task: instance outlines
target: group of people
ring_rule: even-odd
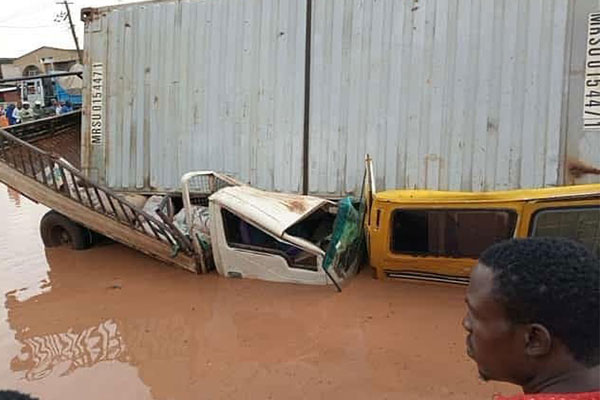
[[[60,102],[55,99],[51,99],[51,105],[47,107],[42,107],[42,103],[39,101],[35,101],[33,106],[33,108],[29,102],[18,102],[15,104],[12,103],[5,107],[0,106],[0,128],[2,128],[17,124],[30,122],[38,119],[67,113],[73,111],[73,107],[69,101]]]

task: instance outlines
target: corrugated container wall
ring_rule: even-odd
[[[367,151],[374,159],[378,188],[419,188],[465,190],[485,190],[544,186],[558,183],[562,99],[564,87],[568,0],[441,0],[437,1],[359,0],[316,0],[313,24],[313,44],[311,83],[310,191],[315,193],[352,192],[364,174],[361,160]]]
[[[161,190],[178,188],[180,176],[189,171],[209,169],[227,172],[263,188],[290,191],[301,191],[301,169],[304,97],[305,2],[293,0],[222,0],[188,1],[184,0],[135,4],[87,10],[82,13],[86,22],[85,47],[86,81],[82,165],[89,176],[120,190]],[[99,135],[92,136],[93,101],[97,98],[102,128]],[[97,78],[98,90],[93,89]]]
[[[563,111],[564,123],[562,128],[561,153],[565,166],[561,173],[560,183],[600,183],[600,117],[600,99],[596,96],[600,94],[597,87],[600,83],[597,75],[600,71],[600,0],[574,0],[570,3],[571,9],[570,21],[572,26],[568,33],[567,41],[570,45],[569,53],[567,58],[569,71]],[[583,174],[573,174],[571,167],[575,165],[583,165],[591,173]],[[583,122],[589,118],[596,120],[589,126],[585,127]],[[584,93],[584,83],[588,89]]]
[[[189,170],[212,169],[229,172],[260,188],[300,192],[303,173],[304,64],[309,60],[308,191],[314,194],[337,196],[360,190],[366,152],[374,158],[378,189],[415,188],[463,190],[490,190],[598,181],[598,174],[575,180],[567,174],[568,160],[575,159],[600,168],[600,132],[582,130],[583,91],[587,14],[600,8],[600,0],[311,0],[310,60],[306,54],[307,0],[178,0],[99,9],[86,22],[86,83],[95,62],[104,63],[104,95],[87,89],[83,164],[89,174],[117,189],[167,189],[177,187],[180,175]],[[103,98],[104,144],[91,146],[90,115],[92,96]]]

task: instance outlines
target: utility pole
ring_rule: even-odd
[[[69,4],[67,0],[62,1],[64,2],[60,2],[56,4],[64,4],[66,11],[71,31],[75,44],[78,56],[79,62],[83,66],[83,62],[81,53],[78,41],[76,34],[74,25],[72,21],[71,15],[70,13]]]

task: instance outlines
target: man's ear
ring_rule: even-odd
[[[528,356],[535,357],[543,356],[549,353],[552,345],[552,338],[548,330],[541,324],[534,323],[527,326],[525,333],[525,351]]]

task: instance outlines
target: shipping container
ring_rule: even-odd
[[[550,186],[559,184],[599,182],[598,176],[589,174],[578,179],[562,174],[567,158],[600,168],[600,131],[582,129],[583,70],[588,13],[600,10],[600,2],[591,0],[439,1],[355,0],[323,1],[315,0],[312,27],[310,127],[310,192],[324,194],[356,191],[363,174],[362,162],[365,151],[372,155],[376,166],[378,188],[411,188],[483,191]],[[567,103],[571,113],[566,115]]]
[[[156,191],[178,188],[181,175],[193,170],[213,169],[232,174],[261,188],[297,192],[301,189],[301,162],[302,158],[305,26],[306,2],[294,0],[202,0],[198,1],[164,1],[109,7],[82,11],[85,22],[85,106],[83,126],[83,168],[89,176],[115,189]]]
[[[142,3],[84,10],[85,31],[85,74],[82,163],[86,175],[120,191],[164,191],[178,188],[180,176],[189,170],[210,169],[231,173],[241,180],[263,189],[335,196],[361,192],[364,153],[370,153],[377,165],[377,189],[416,188],[482,191],[600,182],[600,130],[594,124],[595,102],[583,102],[591,93],[586,74],[594,73],[596,59],[587,42],[596,36],[593,13],[600,11],[600,0],[470,0],[180,0]]]

